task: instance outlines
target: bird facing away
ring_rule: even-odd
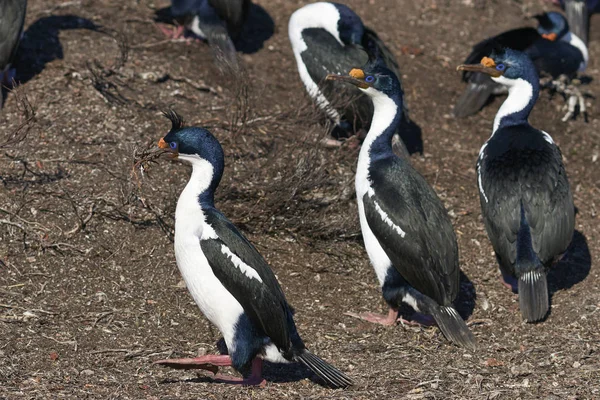
[[[12,82],[15,77],[15,71],[11,66],[16,54],[20,40],[22,35],[27,3],[27,0],[1,0],[0,3],[0,109],[3,105],[4,95],[4,88],[8,88],[12,86]]]
[[[360,151],[355,181],[360,223],[366,250],[381,285],[384,298],[390,307],[388,317],[371,314],[352,315],[369,321],[392,325],[396,322],[400,302],[406,303],[419,312],[432,316],[446,338],[458,345],[471,349],[476,348],[476,341],[466,324],[452,305],[459,291],[458,247],[454,231],[447,213],[439,198],[423,177],[404,159],[393,154],[391,145],[392,137],[402,117],[402,101],[403,95],[400,84],[394,73],[380,63],[370,63],[363,69],[352,69],[349,75],[329,75],[328,78],[353,84],[370,97],[374,105],[373,121]]]
[[[483,218],[487,232],[494,249],[504,281],[514,288],[514,278],[518,280],[519,303],[522,316],[528,323],[544,319],[549,307],[546,271],[566,250],[571,241],[574,230],[574,204],[560,150],[549,134],[530,126],[528,117],[535,104],[539,94],[539,80],[535,66],[525,53],[507,49],[483,58],[480,64],[458,66],[459,70],[489,74],[494,81],[507,87],[509,94],[495,117],[492,135],[481,148],[477,163],[478,184]]]
[[[166,114],[173,124],[170,132],[159,141],[159,147],[168,151],[175,157],[192,165],[192,175],[177,203],[175,226],[175,253],[177,264],[190,293],[203,313],[219,330],[223,336],[229,355],[209,355],[197,358],[161,360],[158,364],[178,368],[206,369],[216,373],[219,366],[232,366],[238,371],[251,365],[251,376],[246,379],[219,378],[218,382],[239,383],[250,385],[262,385],[262,360],[280,363],[301,362],[333,388],[346,387],[352,383],[348,377],[307,350],[296,329],[291,309],[275,276],[269,266],[256,249],[214,205],[214,194],[224,171],[224,156],[221,146],[215,137],[207,130],[195,127],[184,128],[181,118],[171,111]]]
[[[171,14],[180,26],[173,32],[163,31],[174,38],[184,37],[184,29],[186,29],[202,40],[206,40],[213,51],[219,66],[237,67],[236,49],[233,43],[240,33],[248,15],[249,9],[251,4],[250,0],[171,0]]]
[[[347,6],[330,2],[318,2],[304,6],[293,13],[289,20],[288,31],[289,37],[296,60],[300,77],[310,97],[335,125],[332,134],[334,140],[329,139],[326,143],[332,146],[341,145],[336,139],[348,138],[360,131],[366,132],[370,125],[373,113],[373,103],[358,89],[332,81],[325,82],[327,74],[344,74],[354,66],[363,65],[370,57],[379,57],[392,72],[399,77],[398,64],[391,52],[379,38],[375,32],[365,26],[359,16]],[[408,116],[405,111],[404,118],[408,123]]]
[[[510,30],[476,44],[464,64],[472,64],[491,54],[494,50],[502,48],[510,48],[524,52],[532,59],[539,74],[549,76],[554,79],[562,75],[572,78],[579,72],[583,72],[586,68],[588,60],[588,50],[583,41],[569,30],[568,22],[562,14],[555,12],[550,12],[535,16],[540,24],[537,29],[529,27]],[[456,117],[461,118],[477,113],[488,101],[492,95],[505,93],[505,87],[496,83],[487,74],[475,73],[466,70],[462,77],[467,86],[455,106],[453,112]]]

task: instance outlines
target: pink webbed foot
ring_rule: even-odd
[[[375,313],[368,312],[366,313],[358,313],[348,312],[344,314],[346,315],[363,320],[373,323],[380,324],[386,326],[396,325],[395,324],[398,317],[398,310],[390,309],[387,316]]]
[[[180,25],[174,26],[167,25],[157,24],[158,29],[169,39],[176,40],[183,39],[184,37],[184,33],[185,29],[184,26]]]
[[[518,287],[518,279],[510,275],[502,273],[502,271],[499,272],[501,272],[500,281],[503,285],[504,286],[514,292],[516,292],[516,291]]]
[[[209,371],[214,374],[212,381],[216,383],[234,384],[248,386],[257,386],[264,387],[267,383],[262,377],[262,359],[256,357],[252,362],[251,373],[248,378],[244,378],[234,377],[217,374],[218,368],[232,365],[231,358],[227,355],[208,355],[200,357],[177,359],[168,359],[156,361],[153,363],[160,365],[176,369],[200,369]]]

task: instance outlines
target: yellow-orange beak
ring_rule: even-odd
[[[556,41],[558,37],[559,36],[555,33],[551,33],[547,34],[542,34],[542,37],[550,41]]]
[[[170,156],[172,158],[178,158],[178,156],[179,152],[177,148],[176,149],[172,149],[168,143],[163,139],[165,138],[161,138],[158,143],[158,147],[171,153]]]

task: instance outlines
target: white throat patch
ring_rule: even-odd
[[[516,79],[509,79],[502,76],[497,78],[493,78],[493,80],[508,87],[509,94],[496,115],[494,122],[493,132],[492,135],[495,133],[499,126],[502,119],[507,116],[522,111],[529,103],[533,96],[533,88],[531,84],[522,78]]]

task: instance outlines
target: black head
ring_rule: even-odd
[[[338,80],[350,83],[365,91],[366,94],[372,97],[382,93],[390,97],[394,98],[402,95],[402,89],[399,81],[395,74],[383,64],[382,60],[377,60],[373,62],[369,62],[363,69],[355,68],[350,71],[348,75],[327,75],[327,80]]]
[[[184,127],[183,119],[174,110],[170,110],[163,113],[171,121],[172,125],[171,130],[158,143],[159,147],[172,153],[174,157],[190,163],[195,167],[204,161],[209,163],[212,167],[212,179],[210,187],[214,190],[218,185],[224,169],[224,155],[222,147],[218,141],[208,130],[197,127]]]
[[[552,41],[559,40],[569,32],[569,26],[566,18],[561,13],[555,12],[549,12],[533,16],[538,20],[539,24],[537,29],[539,34],[546,39]]]
[[[480,72],[491,76],[495,81],[509,86],[518,79],[522,79],[530,83],[536,88],[539,84],[539,78],[535,67],[529,56],[522,52],[510,49],[505,49],[500,51],[494,51],[490,57],[484,57],[480,64],[468,65],[461,65],[456,69],[464,71]]]
[[[361,44],[364,33],[364,26],[362,21],[358,15],[348,7],[344,5],[336,3],[332,3],[336,8],[340,15],[338,22],[338,28],[340,39],[343,42],[347,44]]]

